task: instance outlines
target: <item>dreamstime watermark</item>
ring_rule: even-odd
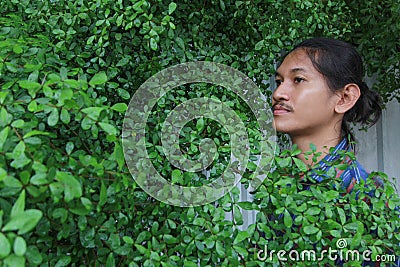
[[[202,139],[199,146],[200,154],[198,160],[191,160],[182,154],[179,143],[180,131],[189,121],[203,117],[217,121],[229,134],[231,151],[230,162],[221,176],[210,183],[199,187],[184,186],[173,184],[158,173],[151,161],[146,148],[146,124],[153,108],[164,95],[175,88],[192,83],[206,83],[223,87],[235,93],[249,106],[257,121],[261,135],[258,159],[255,163],[257,167],[253,174],[250,183],[250,191],[255,190],[267,176],[275,152],[276,136],[273,124],[273,116],[268,100],[250,78],[238,71],[228,66],[211,62],[189,62],[165,69],[154,75],[139,87],[132,98],[125,114],[122,135],[122,141],[125,159],[131,174],[139,186],[147,193],[161,202],[182,207],[197,206],[213,202],[226,194],[240,181],[249,161],[250,151],[250,146],[246,128],[238,115],[226,103],[212,98],[202,97],[190,99],[180,104],[169,112],[161,130],[161,139],[163,152],[171,165],[185,172],[197,172],[202,171],[212,164],[217,154],[217,147],[213,140],[209,138]]]
[[[307,261],[310,262],[318,262],[327,259],[331,261],[340,261],[344,262],[353,261],[381,262],[395,262],[397,256],[386,254],[378,255],[374,255],[372,251],[367,249],[362,252],[355,250],[346,249],[347,245],[348,245],[346,239],[341,238],[336,241],[336,250],[330,247],[319,252],[315,250],[306,250],[298,251],[293,249],[289,251],[283,250],[269,250],[266,244],[263,250],[256,251],[255,256],[258,260],[265,261],[272,261],[276,257],[280,261],[284,262],[288,261],[303,262]]]

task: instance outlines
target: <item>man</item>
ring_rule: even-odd
[[[289,134],[293,144],[296,144],[304,152],[309,150],[309,144],[315,144],[317,152],[321,152],[319,168],[326,168],[325,161],[331,161],[337,157],[329,153],[329,149],[335,146],[335,151],[349,148],[354,139],[353,135],[349,130],[348,123],[357,122],[371,126],[378,120],[381,114],[381,101],[378,94],[369,90],[367,85],[363,81],[363,67],[361,58],[352,46],[339,40],[324,38],[313,38],[305,41],[296,46],[285,58],[276,73],[276,83],[277,87],[273,94],[273,111],[276,130]],[[350,191],[355,182],[365,178],[369,175],[356,160],[350,164],[348,169],[341,174],[344,184]],[[299,158],[309,166],[313,166],[312,158],[306,158],[304,154],[300,154]],[[320,181],[323,177],[314,177]]]
[[[362,81],[364,76],[362,59],[353,47],[347,43],[338,40],[326,38],[313,38],[302,42],[291,51],[286,56],[276,72],[276,89],[273,94],[272,106],[276,131],[286,133],[290,136],[292,143],[297,145],[302,152],[298,157],[313,171],[311,177],[320,182],[326,178],[326,173],[333,161],[337,160],[339,156],[338,152],[342,150],[351,150],[354,146],[354,137],[347,124],[355,122],[371,126],[381,117],[381,101],[378,94],[370,90],[366,84]],[[344,171],[337,170],[337,177],[342,179],[342,184],[349,194],[352,190],[354,185],[362,179],[366,181],[368,174],[356,160],[347,158],[344,163],[348,166]],[[308,157],[304,153],[310,150],[310,144],[314,144],[317,152],[321,152],[316,161]],[[363,262],[363,265],[374,266],[379,266],[379,263]],[[400,266],[398,259],[395,266]],[[341,265],[342,261],[335,264]],[[335,147],[332,152],[331,147]]]

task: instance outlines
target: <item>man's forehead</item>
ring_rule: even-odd
[[[278,68],[275,76],[283,74],[284,71],[292,74],[295,73],[304,72],[308,72],[312,71],[313,66],[311,61],[307,53],[304,49],[297,49],[288,54],[285,58],[282,63]]]
[[[307,73],[307,68],[303,67],[293,67],[295,68],[291,68],[289,71],[289,73],[293,74],[300,73]],[[276,70],[275,76],[282,76],[282,75],[279,71],[279,67],[277,71]]]

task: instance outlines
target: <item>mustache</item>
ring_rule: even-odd
[[[293,108],[289,105],[283,102],[278,102],[274,104],[271,108],[273,110],[275,110],[276,105],[277,106],[281,106],[280,107],[289,111],[293,111]]]

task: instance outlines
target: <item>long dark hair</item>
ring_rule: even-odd
[[[334,91],[342,89],[347,84],[353,83],[358,85],[361,93],[360,97],[354,106],[350,110],[345,113],[341,127],[343,137],[347,137],[349,142],[353,143],[355,140],[354,136],[349,127],[349,123],[357,122],[369,127],[375,124],[379,119],[382,113],[382,101],[380,95],[376,92],[371,90],[363,80],[364,76],[364,71],[362,58],[352,45],[343,41],[330,38],[319,37],[305,40],[294,47],[292,51],[299,49],[304,49],[312,62],[313,66],[324,76],[330,89]]]

